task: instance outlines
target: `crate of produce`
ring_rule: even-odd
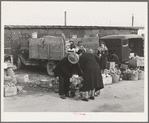
[[[15,77],[17,78],[17,82],[20,83],[24,83],[29,82],[29,78],[28,74],[19,74]]]
[[[4,96],[6,97],[10,96],[14,96],[17,95],[17,87],[15,86],[4,86]]]

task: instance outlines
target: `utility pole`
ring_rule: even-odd
[[[134,24],[134,15],[132,13],[132,28]]]
[[[65,13],[65,21],[64,19],[65,23],[65,27],[66,25],[66,10]]]

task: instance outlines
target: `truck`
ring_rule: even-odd
[[[53,71],[56,66],[59,62],[60,60],[67,56],[66,47],[67,43],[69,42],[68,39],[66,40],[64,35],[59,36],[55,36],[47,35],[48,36],[44,36],[41,38],[30,38],[28,44],[28,48],[23,49],[23,47],[20,47],[18,51],[17,58],[17,67],[20,68],[25,65],[32,66],[39,66],[46,67],[48,75],[52,77],[53,75],[54,77],[54,73]],[[89,49],[97,50],[97,49],[99,45],[99,38],[97,37],[92,37],[90,38],[79,38],[73,39],[75,44],[77,45],[78,41],[82,40],[84,42],[84,46]]]
[[[111,35],[105,36],[100,38],[99,42],[102,41],[104,41],[109,51],[109,56],[112,56],[110,55],[112,54],[116,54],[119,58],[121,63],[124,63],[128,61],[129,59],[130,54],[132,53],[137,55],[141,57],[144,57],[144,38],[140,35],[132,34],[129,34],[125,35]],[[110,57],[108,57],[108,58],[109,59]]]

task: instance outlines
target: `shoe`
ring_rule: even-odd
[[[100,91],[96,91],[98,92],[95,92],[95,96],[99,96],[100,95]]]
[[[91,97],[88,99],[90,99],[94,100],[95,98],[96,97]]]
[[[88,102],[88,99],[86,98],[85,98],[81,100],[86,101]]]
[[[63,95],[61,95],[60,98],[65,99],[67,98]]]
[[[69,97],[69,94],[65,94],[66,97]]]

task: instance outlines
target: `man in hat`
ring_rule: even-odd
[[[80,69],[78,64],[79,58],[79,56],[77,54],[73,53],[70,54],[66,57],[61,60],[58,64],[54,70],[55,76],[57,77],[58,75],[59,79],[59,94],[62,99],[66,99],[66,97],[69,97],[69,89],[70,81],[69,81],[72,76],[72,75],[77,73],[79,76],[83,74],[81,74],[81,69]]]
[[[70,45],[69,48],[67,50],[68,53],[73,52],[77,52],[78,50],[73,40],[72,39],[69,41]]]
[[[84,51],[82,52],[86,52],[86,50],[83,45],[83,42],[82,41],[78,41],[78,51],[80,49]]]

